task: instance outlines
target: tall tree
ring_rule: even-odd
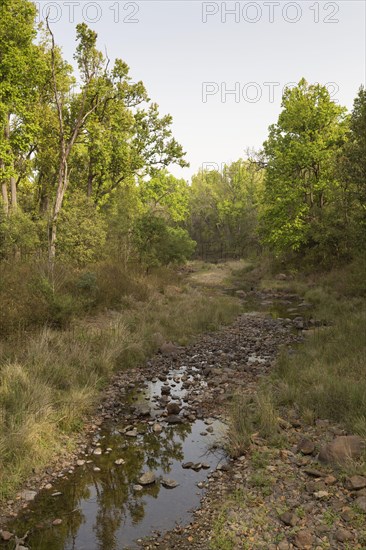
[[[282,102],[282,111],[279,116],[278,122],[270,127],[268,140],[263,144],[267,163],[265,179],[265,188],[262,219],[262,228],[265,241],[279,253],[283,253],[318,247],[323,235],[323,226],[328,208],[332,203],[334,192],[338,185],[335,175],[334,166],[336,152],[345,141],[347,129],[346,110],[332,101],[326,87],[318,84],[310,85],[303,78],[296,87],[285,91]]]

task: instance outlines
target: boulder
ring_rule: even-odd
[[[352,435],[342,436],[337,437],[331,442],[326,445],[321,449],[318,457],[321,462],[332,464],[343,464],[350,460],[359,458],[365,446],[365,441],[360,436]]]
[[[315,448],[314,442],[309,439],[310,438],[303,437],[300,441],[297,447],[297,451],[302,453],[304,455],[310,455],[314,452]]]
[[[178,415],[180,412],[180,406],[177,404],[179,403],[171,402],[167,404],[167,411],[169,415]]]
[[[156,477],[154,473],[152,472],[146,472],[148,473],[144,473],[139,479],[139,484],[143,486],[154,484],[156,481]]]
[[[160,351],[164,356],[174,355],[177,353],[178,349],[178,347],[174,344],[171,342],[165,342],[161,345],[160,350]]]

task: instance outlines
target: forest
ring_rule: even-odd
[[[284,91],[278,120],[272,122],[261,150],[249,150],[243,142],[243,156],[219,170],[200,168],[189,181],[173,176],[172,166],[189,167],[184,148],[173,136],[172,116],[162,114],[142,81],[133,82],[128,64],[122,59],[111,60],[99,49],[97,33],[84,23],[77,24],[73,65],[64,57],[51,24],[36,24],[36,6],[30,0],[2,0],[0,8],[0,181],[0,402],[1,498],[10,498],[30,473],[35,462],[43,466],[66,445],[72,447],[72,439],[118,365],[132,368],[156,352],[165,340],[186,344],[194,335],[229,323],[240,310],[229,296],[213,296],[191,286],[179,287],[192,262],[220,263],[244,259],[272,274],[286,273],[289,278],[332,279],[343,301],[357,299],[357,308],[349,312],[349,331],[354,332],[365,295],[366,163],[366,91],[363,85],[356,91],[351,111],[331,98],[326,86],[302,80]],[[312,292],[316,304],[329,299]],[[358,412],[358,426],[365,417],[365,409]],[[118,323],[111,329],[112,316],[118,316]]]

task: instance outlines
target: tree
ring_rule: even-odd
[[[262,235],[265,241],[279,254],[319,247],[326,231],[325,218],[330,207],[334,201],[335,193],[339,184],[335,176],[335,155],[346,139],[347,125],[345,109],[332,101],[326,88],[318,84],[310,86],[303,78],[296,87],[285,91],[282,102],[282,111],[279,116],[278,122],[270,127],[269,136],[263,147],[266,159],[265,188],[262,215]]]
[[[9,187],[11,195],[11,205],[15,211],[17,204],[17,160],[27,150],[33,131],[32,106],[34,102],[34,92],[36,87],[38,47],[32,42],[36,34],[35,23],[36,10],[33,3],[27,0],[3,0],[0,7],[0,41],[1,45],[0,60],[0,176],[3,207],[5,214],[9,214]]]
[[[77,25],[77,38],[78,44],[75,55],[82,81],[81,92],[69,105],[65,105],[65,94],[59,91],[56,72],[56,49],[54,37],[47,20],[47,27],[51,37],[51,62],[54,97],[58,118],[58,126],[59,154],[58,163],[57,186],[50,219],[49,254],[50,267],[53,267],[56,253],[57,224],[69,180],[68,161],[76,140],[89,116],[96,110],[99,104],[103,101],[108,90],[105,85],[103,74],[105,70],[105,61],[102,55],[96,48],[97,34],[84,23]]]
[[[218,170],[201,171],[192,178],[190,205],[190,227],[193,238],[197,241],[202,257],[211,254],[216,258],[221,258],[226,255],[239,257],[255,251],[258,245],[257,230],[257,211],[262,185],[263,175],[250,161],[240,160],[224,166],[221,174]]]

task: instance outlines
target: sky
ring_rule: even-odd
[[[350,110],[359,87],[366,82],[366,0],[317,1],[301,0],[294,2],[285,0],[231,2],[190,0],[138,0],[134,1],[106,0],[93,1],[83,0],[36,1],[41,21],[48,14],[56,39],[68,61],[73,62],[76,24],[83,21],[97,32],[99,49],[107,52],[110,59],[121,58],[129,64],[132,80],[143,80],[151,100],[158,103],[162,114],[170,113],[173,117],[173,136],[183,145],[190,168],[170,167],[173,174],[187,179],[201,167],[220,168],[223,164],[242,158],[248,148],[259,149],[268,135],[268,126],[276,122],[281,108],[281,96],[285,86],[295,84],[304,76],[309,83],[318,82],[327,86],[333,99]]]

